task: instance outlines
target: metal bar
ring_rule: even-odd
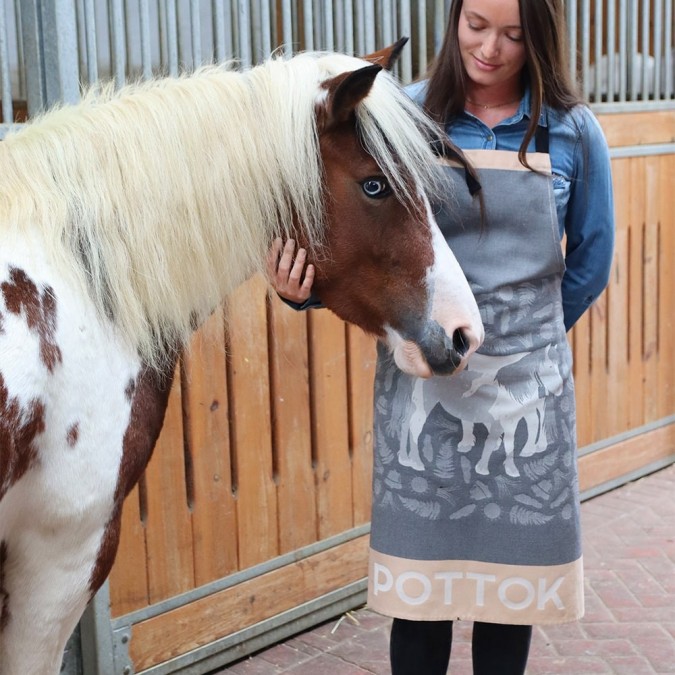
[[[0,88],[2,99],[2,115],[4,122],[10,124],[14,121],[13,104],[13,100],[9,62],[8,31],[7,32],[6,17],[5,0],[0,0]]]
[[[201,23],[200,4],[200,0],[190,0],[190,23],[192,68],[195,68],[202,64],[203,59],[202,54]]]
[[[629,95],[628,93],[629,100],[634,101],[638,99],[638,79],[637,75],[638,47],[638,37],[639,21],[637,0],[633,0],[629,5],[629,12],[628,27],[629,31],[627,55],[628,59]]]
[[[368,54],[374,52],[376,48],[375,11],[375,0],[364,0],[364,49],[363,54]]]
[[[303,32],[304,44],[302,48],[306,50],[313,50],[315,45],[314,38],[314,28],[313,5],[312,0],[303,0],[302,4],[303,10]]]
[[[44,61],[41,36],[41,9],[38,0],[25,0],[19,4],[20,12],[21,30],[26,77],[26,89],[28,113],[32,116],[45,108],[47,103]]]
[[[344,38],[343,49],[347,54],[355,54],[354,27],[354,11],[353,0],[344,0],[343,5],[343,32]]]
[[[225,3],[213,0],[212,4],[213,18],[214,49],[216,61],[220,62],[225,60],[231,56],[231,49],[228,50],[226,32],[226,8]]]
[[[642,100],[647,101],[650,97],[650,71],[649,67],[650,49],[650,12],[651,0],[643,0],[642,5],[642,36],[641,41],[642,61],[641,65],[642,77]]]
[[[661,78],[663,53],[662,48],[662,0],[654,0],[654,18],[653,41],[654,70],[653,73],[653,99],[658,101],[661,97]]]
[[[581,41],[581,73],[583,97],[586,101],[590,99],[590,79],[589,75],[590,57],[590,0],[582,0],[582,6],[581,10],[582,14],[581,19],[582,36]]]
[[[578,27],[577,13],[578,9],[576,2],[566,2],[566,18],[568,30],[569,42],[569,62],[570,76],[573,82],[577,82],[579,78],[578,65],[578,39],[577,35]]]
[[[94,0],[84,0],[83,9],[84,35],[86,58],[87,84],[91,85],[99,79],[96,28],[96,17],[95,13]]]
[[[619,98],[619,102],[625,102],[627,99],[628,81],[627,72],[629,60],[627,55],[628,49],[627,5],[624,1],[619,4]]]
[[[113,642],[113,631],[111,622],[110,609],[109,583],[107,580],[87,606],[80,622],[83,675],[111,675],[116,673]]]
[[[602,101],[603,89],[603,73],[608,83],[610,78],[608,55],[603,59],[603,0],[595,0],[594,31],[594,46],[595,76],[593,86],[594,91],[592,97],[594,101]]]
[[[416,76],[421,76],[427,71],[428,65],[428,55],[427,18],[427,9],[426,0],[418,0],[417,5],[417,22],[418,26],[417,41],[417,53],[418,63]]]
[[[140,36],[141,58],[141,66],[143,77],[147,79],[152,78],[152,59],[151,40],[150,19],[149,0],[139,0],[139,16]]]
[[[272,49],[272,9],[269,3],[265,0],[259,0],[261,4],[261,33],[260,40],[261,55],[264,60],[271,55]]]
[[[237,5],[237,24],[239,39],[239,58],[243,67],[249,67],[253,64],[251,38],[250,34],[251,16],[249,4],[247,0],[238,0]]]
[[[291,0],[282,0],[281,10],[282,24],[282,34],[283,48],[285,56],[290,57],[294,53],[293,30],[293,21]]]
[[[673,15],[673,0],[669,0],[666,4],[664,22],[665,30],[664,34],[665,56],[665,66],[664,70],[665,76],[665,84],[663,94],[663,98],[667,100],[671,99],[675,85],[675,45],[673,39],[673,29],[675,17]]]
[[[606,100],[609,102],[614,101],[616,89],[616,50],[616,5],[610,4],[607,9],[607,93]]]
[[[334,30],[333,7],[332,0],[323,0],[322,12],[323,16],[323,40],[322,49],[330,51],[335,50]]]
[[[124,10],[122,0],[109,0],[109,10],[111,60],[112,64],[113,77],[118,86],[124,85],[126,78],[126,58],[124,20]]]
[[[405,37],[412,38],[412,13],[410,0],[400,0],[399,9],[399,34],[396,39],[400,37]],[[412,45],[408,43],[401,56],[399,63],[399,71],[402,82],[406,84],[412,80]]]

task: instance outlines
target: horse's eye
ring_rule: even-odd
[[[379,199],[388,196],[391,192],[391,188],[387,180],[383,177],[373,177],[365,179],[361,184],[363,191],[368,198]]]

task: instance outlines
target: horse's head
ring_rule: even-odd
[[[372,107],[365,112],[361,107],[365,99],[378,97],[377,81],[389,77],[387,87],[392,88],[392,79],[381,67],[388,68],[402,45],[398,44],[368,58],[375,62],[327,79],[317,107],[319,138],[326,184],[326,241],[328,254],[313,260],[316,268],[315,291],[325,305],[342,318],[379,337],[391,348],[397,365],[405,372],[422,377],[452,373],[464,367],[467,359],[481,344],[484,334],[478,308],[467,281],[438,227],[413,162],[427,162],[427,176],[434,161],[428,142],[420,133],[417,149],[408,157],[396,153],[407,141],[395,140],[385,134],[375,152],[364,131],[364,120],[374,115]],[[404,116],[415,114],[417,109],[390,111],[393,125],[414,124]],[[375,125],[381,129],[383,122],[375,116]]]

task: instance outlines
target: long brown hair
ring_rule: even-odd
[[[567,111],[582,102],[569,75],[567,37],[563,0],[518,0],[526,57],[526,64],[521,75],[531,91],[531,120],[520,147],[518,155],[521,163],[529,168],[526,159],[527,148],[536,131],[543,104],[559,110]],[[464,0],[453,0],[450,10],[445,34],[439,53],[430,68],[425,107],[432,117],[443,125],[464,110],[466,93],[467,77],[460,54],[458,39],[458,24]]]

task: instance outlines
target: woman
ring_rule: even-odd
[[[383,349],[379,349],[375,388],[375,444],[369,606],[393,619],[390,648],[393,675],[447,673],[454,619],[474,620],[473,659],[475,675],[515,675],[524,673],[533,625],[574,621],[583,615],[583,579],[576,463],[575,413],[570,351],[565,334],[606,287],[613,253],[613,204],[608,147],[596,120],[575,94],[568,80],[563,0],[453,0],[443,45],[427,80],[410,86],[411,96],[445,127],[451,140],[466,152],[479,171],[485,202],[485,219],[462,185],[463,177],[451,165],[446,169],[457,184],[451,199],[439,207],[437,220],[473,288],[486,329],[486,341],[464,371],[453,377],[417,380],[400,373]],[[300,306],[312,306],[311,287],[314,271],[301,249],[293,261],[293,242],[277,243],[269,268],[278,294]]]

